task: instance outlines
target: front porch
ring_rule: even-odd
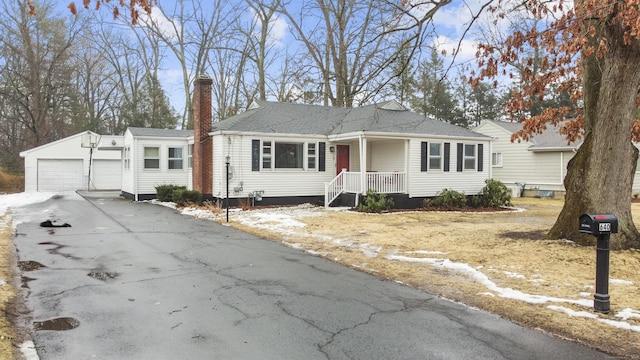
[[[325,207],[328,207],[341,193],[364,194],[369,190],[379,193],[389,194],[398,193],[406,193],[406,172],[352,172],[343,170],[330,182],[325,184]],[[356,196],[356,205],[357,207],[358,196]]]

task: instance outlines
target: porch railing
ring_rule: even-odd
[[[365,173],[364,185],[361,172],[353,172],[343,171],[330,182],[325,184],[325,206],[329,206],[341,193],[348,193],[363,194],[370,190],[379,193],[406,193],[406,173],[402,172],[369,172]]]

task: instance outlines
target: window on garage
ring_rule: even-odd
[[[144,169],[160,169],[160,154],[159,147],[144,147]]]

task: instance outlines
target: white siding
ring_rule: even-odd
[[[404,158],[405,154],[404,149],[404,140],[388,140],[384,141],[367,141],[367,154],[368,164],[366,171],[389,172],[404,172],[405,170]]]
[[[493,167],[493,178],[499,180],[508,185],[519,183],[526,183],[526,189],[537,188],[544,190],[564,190],[563,181],[568,161],[575,155],[573,151],[564,151],[535,152],[528,150],[532,143],[526,142],[511,142],[511,133],[492,123],[485,123],[475,131],[494,137],[493,153],[502,153],[502,167]]]
[[[179,140],[173,139],[159,138],[157,139],[137,139],[135,146],[135,151],[132,151],[132,157],[137,165],[136,170],[136,180],[137,194],[156,194],[155,187],[159,185],[166,185],[189,186],[188,182],[189,178],[186,164],[187,140]],[[144,169],[144,147],[158,147],[160,152],[160,169]],[[183,149],[183,169],[168,169],[168,149],[171,147],[178,147]]]
[[[213,196],[222,198],[226,197],[225,160],[226,155],[230,157],[231,178],[229,182],[229,198],[243,198],[248,197],[249,193],[256,191],[264,191],[263,197],[314,196],[324,196],[324,183],[329,181],[335,177],[335,170],[333,165],[335,161],[334,153],[329,152],[330,144],[324,139],[317,137],[302,138],[280,137],[229,135],[215,135],[213,141],[214,155]],[[316,169],[280,169],[252,171],[252,143],[253,139],[280,142],[325,142],[325,171],[320,171]],[[305,168],[307,164],[305,155]]]
[[[449,189],[464,193],[468,195],[476,195],[485,185],[485,180],[490,178],[490,141],[464,141],[433,139],[411,139],[409,145],[409,172],[408,176],[410,197],[430,197],[435,196],[444,189]],[[476,169],[470,170],[457,171],[457,144],[459,143],[476,145],[483,144],[483,171],[478,171],[477,166],[477,156],[476,159]],[[433,142],[438,142],[443,144],[443,164],[442,169],[438,170],[421,171],[421,145],[422,141]],[[450,143],[449,171],[444,171],[444,143]]]
[[[122,191],[131,194],[135,197],[138,195],[156,195],[156,186],[168,184],[180,186],[185,186],[191,190],[191,169],[188,168],[187,163],[188,140],[180,138],[169,138],[163,137],[151,138],[135,137],[127,130],[124,139],[124,148],[130,147],[130,164],[129,169],[124,168],[122,171]],[[159,169],[144,169],[144,147],[159,147]],[[183,162],[183,169],[168,169],[168,156],[170,147],[182,148]]]

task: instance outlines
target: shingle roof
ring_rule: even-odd
[[[167,129],[151,128],[129,127],[128,130],[135,136],[163,137],[182,137],[186,138],[194,135],[193,130],[185,130]]]
[[[461,127],[428,118],[411,112],[407,110],[388,110],[394,107],[383,104],[377,104],[353,108],[329,107],[313,105],[259,101],[258,106],[223,121],[213,124],[213,130],[242,131],[249,131],[267,133],[284,133],[299,134],[332,135],[364,131],[369,132],[380,132],[402,134],[413,134],[485,138],[486,136]]]
[[[531,137],[529,142],[533,145],[529,146],[531,150],[558,149],[575,149],[579,146],[581,142],[568,144],[567,138],[559,133],[562,123],[557,126],[550,126],[540,134],[535,134]],[[492,121],[493,123],[503,128],[512,133],[514,133],[522,129],[522,124],[517,122]]]

